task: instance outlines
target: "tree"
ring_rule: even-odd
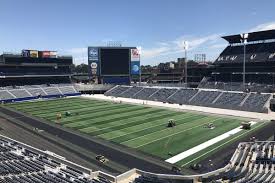
[[[83,63],[79,65],[77,65],[73,64],[71,68],[72,72],[74,73],[83,74],[87,74],[88,72],[88,65]]]

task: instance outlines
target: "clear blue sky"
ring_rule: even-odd
[[[137,1],[123,0],[9,0],[1,0],[0,5],[0,52],[6,51],[15,52],[19,52],[23,49],[58,50],[60,54],[73,54],[76,63],[87,62],[86,51],[87,46],[105,45],[108,40],[121,41],[124,46],[142,46],[142,64],[155,64],[161,61],[167,61],[174,60],[182,55],[182,43],[185,39],[190,42],[189,58],[193,58],[195,53],[206,53],[208,59],[213,60],[226,45],[226,42],[219,38],[221,35],[234,34],[250,31],[275,28],[275,0],[141,0]]]

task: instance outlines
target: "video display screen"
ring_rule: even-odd
[[[107,49],[103,48],[100,50],[101,70],[101,75],[129,75],[130,61],[130,50],[128,49],[122,49],[124,48],[118,49],[109,48]]]

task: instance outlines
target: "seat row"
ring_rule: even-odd
[[[271,99],[271,94],[250,93],[238,92],[231,92],[208,90],[197,89],[183,88],[168,88],[146,87],[140,87],[120,86],[116,86],[116,87],[106,92],[105,95],[108,96],[120,97],[137,99],[164,102],[173,103],[183,105],[181,104],[191,105],[220,108],[238,110],[257,112],[268,113],[267,102]]]
[[[203,174],[199,175],[190,176],[186,176],[186,178],[181,177],[179,180],[176,176],[170,175],[164,176],[160,176],[157,174],[149,174],[141,172],[139,176],[132,183],[179,183],[177,182],[186,183],[200,182],[207,183],[230,183],[271,183],[275,182],[275,142],[266,141],[264,142],[254,142],[240,143],[238,147],[228,163],[224,168]]]
[[[5,139],[0,137],[0,183],[112,183],[104,177],[99,176],[91,178],[89,174],[82,172],[81,170],[64,163],[64,159],[60,160],[55,157],[54,159],[51,157],[42,153],[33,151],[33,150],[21,145],[15,141]]]
[[[275,182],[275,143],[273,142],[257,142],[253,143],[242,143],[240,144],[232,157],[230,162],[231,168],[225,172],[221,172],[217,177],[223,177],[219,180],[230,180],[230,182],[243,183],[252,183]],[[215,181],[215,176],[209,177],[203,180],[205,182],[211,182],[211,179]]]
[[[209,80],[211,81],[203,81],[199,84],[199,88],[213,89],[217,89],[227,91],[243,91],[243,83],[241,82],[227,82],[217,81],[213,81]],[[248,84],[250,85],[246,85],[246,89],[247,89],[252,92],[258,92],[269,93],[275,91],[275,87],[274,84],[265,84],[253,83]]]
[[[73,85],[68,85],[64,86],[52,86],[28,87],[22,88],[22,87],[18,89],[14,89],[0,90],[0,100],[6,100],[20,98],[35,97],[40,96],[59,95],[71,94],[78,93],[74,87]]]

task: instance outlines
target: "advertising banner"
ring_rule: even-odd
[[[29,51],[30,57],[37,58],[38,58],[38,51],[36,50],[31,50]]]
[[[41,51],[42,55],[41,53],[41,57],[45,58],[49,58],[51,56],[50,51]]]
[[[99,75],[99,53],[98,48],[94,47],[88,47],[88,61],[90,68],[90,74],[94,76],[97,75]]]
[[[25,57],[30,57],[30,53],[29,50],[22,50],[22,56]]]
[[[140,73],[140,61],[132,61],[131,64],[131,75],[139,75]]]
[[[138,49],[131,49],[131,61],[140,61],[140,54]]]
[[[49,55],[50,53],[50,58],[56,58],[57,56],[57,52],[55,51],[50,51]]]
[[[96,61],[92,61],[91,63],[90,61],[90,66],[91,74],[94,75],[98,75],[99,74],[98,69],[99,71],[98,67],[99,69],[98,64],[98,62]]]
[[[99,59],[99,57],[98,48],[94,47],[88,47],[88,60],[91,61],[98,61]]]

